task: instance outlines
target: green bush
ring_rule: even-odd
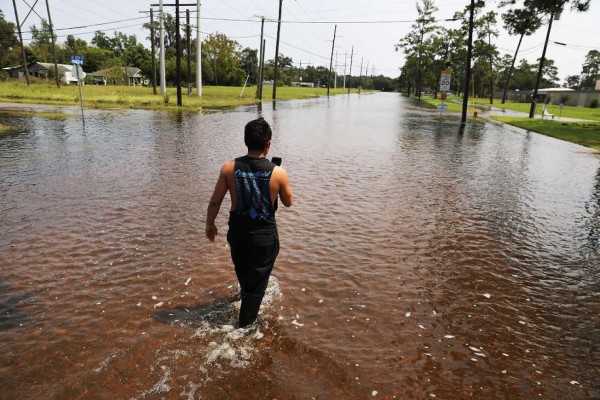
[[[593,99],[591,103],[590,104],[590,108],[594,108],[594,109],[598,107],[598,99]]]

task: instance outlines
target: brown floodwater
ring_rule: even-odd
[[[413,102],[393,93],[280,102],[275,110],[269,105],[208,113],[170,113],[159,111],[87,111],[84,129],[75,109],[68,119],[2,118],[13,129],[0,137],[0,399],[328,399],[600,399],[600,156],[583,147],[488,122],[472,122],[461,131],[458,119],[415,108]],[[243,125],[260,114],[273,124],[272,155],[282,156],[295,192],[295,206],[278,211],[281,249],[258,326],[245,331],[235,330],[237,286],[226,241],[228,199],[217,221],[220,234],[214,244],[205,239],[203,230],[206,207],[222,162],[244,154]]]

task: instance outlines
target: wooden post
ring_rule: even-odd
[[[57,87],[60,88],[60,80],[58,74],[56,51],[55,40],[53,32],[53,28],[50,11],[48,0],[46,0],[48,19],[50,30],[51,39],[52,47],[52,51],[54,60],[55,72],[55,78]]]
[[[21,27],[19,20],[17,8],[15,0],[13,0],[13,3],[16,20],[18,30],[19,38],[21,44],[21,48],[23,61],[26,80],[28,86],[30,86],[29,74],[28,72],[26,56],[24,48],[24,43],[23,43]]]
[[[151,7],[150,12],[150,16],[151,46],[152,68],[152,76],[153,94],[155,95],[157,94],[156,85],[156,62],[155,55],[156,57],[155,46],[155,38],[154,25],[153,10]]]
[[[276,91],[277,83],[279,50],[280,32],[281,23],[282,3],[283,0],[279,0],[279,12],[277,32],[276,45],[275,57],[274,72],[274,77],[272,97],[273,100],[276,100]]]

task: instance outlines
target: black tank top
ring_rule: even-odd
[[[236,209],[231,213],[240,218],[269,225],[275,223],[275,210],[271,201],[270,192],[270,180],[275,164],[265,158],[252,158],[248,156],[245,156],[235,159],[234,173],[236,189]]]

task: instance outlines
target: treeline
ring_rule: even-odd
[[[498,12],[485,10],[486,1],[475,1],[473,31],[472,85],[468,90],[478,97],[502,97],[505,88],[512,90],[530,90],[535,88],[540,59],[535,63],[530,63],[525,59],[518,60],[518,52],[523,37],[531,35],[541,28],[547,26],[550,17],[566,10],[567,5],[577,11],[587,11],[589,7],[589,0],[526,0],[519,2],[512,0],[499,1],[498,5],[506,11],[499,16]],[[413,26],[411,32],[399,40],[395,50],[404,52],[407,60],[401,69],[399,84],[402,91],[411,94],[418,94],[426,91],[437,92],[441,70],[446,68],[446,63],[451,64],[452,74],[451,90],[461,93],[464,89],[464,78],[466,66],[470,5],[455,13],[454,18],[462,23],[459,29],[448,29],[439,25],[434,15],[437,10],[433,0],[420,0],[417,4],[418,17]],[[580,75],[567,77],[565,86],[576,89],[594,89],[595,81],[600,78],[600,52],[592,49],[587,55]],[[517,50],[514,54],[501,55],[495,42],[498,35],[498,24],[502,21],[505,29],[514,37]],[[545,58],[539,88],[558,86],[560,81],[554,60]]]
[[[80,55],[84,57],[83,71],[90,72],[112,69],[116,67],[138,67],[148,79],[152,79],[152,51],[140,43],[135,35],[129,35],[116,31],[111,36],[102,31],[96,31],[90,43],[69,34],[63,43],[56,42],[55,50],[58,63],[69,64],[72,55]],[[243,84],[247,77],[250,84],[256,84],[258,80],[258,50],[246,47],[242,48],[239,43],[218,32],[210,35],[202,42],[201,66],[203,84],[208,85],[238,86]],[[290,57],[280,54],[278,80],[280,84],[289,85],[293,82],[311,82],[326,87],[330,69],[322,66],[295,67]],[[21,51],[14,24],[5,20],[0,10],[0,68],[22,65]],[[40,27],[30,26],[32,40],[25,48],[27,62],[53,62],[52,39],[47,21],[42,19]],[[166,84],[172,86],[176,81],[176,27],[175,18],[166,12],[164,22]],[[346,84],[355,87],[372,88],[389,91],[396,89],[396,80],[380,75],[373,77],[347,77]],[[186,30],[182,30],[181,39],[181,53],[183,80],[187,82],[196,82],[196,39],[192,37],[189,57],[191,61],[191,76],[186,76],[188,53]],[[265,61],[264,80],[274,79],[274,59]],[[156,20],[154,28],[155,34],[154,40],[158,59],[159,37],[159,24]],[[147,40],[150,40],[150,22],[143,25],[148,32]],[[338,86],[342,86],[344,77],[338,77]],[[331,87],[335,86],[332,78]]]

